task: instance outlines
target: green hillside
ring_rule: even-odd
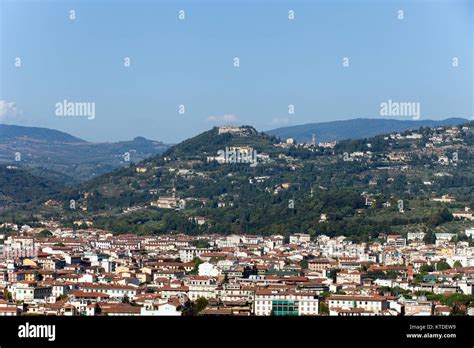
[[[342,141],[332,148],[308,145],[295,145],[280,143],[274,138],[256,131],[250,127],[242,127],[240,133],[219,133],[219,128],[214,128],[171,148],[164,153],[89,181],[66,194],[60,207],[55,211],[39,209],[35,212],[44,216],[59,215],[69,222],[82,218],[92,220],[95,226],[109,229],[117,233],[137,233],[144,234],[182,232],[191,234],[210,233],[252,233],[265,235],[278,233],[286,235],[296,232],[307,232],[311,234],[344,235],[357,240],[376,238],[379,233],[404,233],[415,230],[432,231],[461,230],[466,223],[453,220],[451,212],[469,207],[474,208],[473,123],[462,127],[424,128],[419,131],[379,136],[367,139]],[[258,165],[247,163],[218,162],[215,157],[220,150],[235,147],[257,150]],[[175,196],[175,204],[170,207],[158,207],[158,198]],[[449,194],[457,199],[452,203],[439,203],[431,199]],[[75,210],[66,208],[70,199],[76,200],[79,207]],[[400,200],[404,206],[400,212]]]

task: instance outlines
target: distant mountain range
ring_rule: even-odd
[[[0,165],[12,165],[17,167],[28,168],[31,173],[39,176],[51,178],[64,183],[74,183],[81,182],[111,171],[120,166],[126,166],[131,162],[138,162],[148,157],[161,153],[170,147],[159,141],[149,140],[142,137],[138,137],[130,141],[124,141],[112,143],[92,143],[63,132],[46,128],[28,127],[0,124]]]
[[[264,132],[282,139],[292,138],[300,142],[310,142],[314,133],[317,142],[336,141],[351,139],[361,139],[394,132],[400,132],[423,127],[439,127],[462,124],[469,121],[463,118],[451,118],[439,121],[431,120],[405,120],[383,119],[374,119],[360,118],[356,119],[317,123],[311,123],[302,125],[283,127]]]
[[[13,125],[0,124],[0,142],[3,143],[11,141],[26,140],[34,141],[68,143],[84,143],[87,142],[83,140],[66,133],[56,130],[46,128],[34,127],[29,127]]]

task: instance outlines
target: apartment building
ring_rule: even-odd
[[[284,290],[261,289],[263,290],[256,290],[254,304],[254,314],[260,316],[268,316],[272,315],[277,316],[291,316],[314,315],[318,315],[319,311],[319,301],[316,295],[312,293],[307,293],[291,291],[283,289]]]

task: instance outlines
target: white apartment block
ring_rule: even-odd
[[[199,297],[203,297],[207,299],[216,298],[216,291],[217,285],[214,279],[203,276],[197,276],[190,280],[185,284],[189,288],[188,295],[189,299],[193,301],[199,298]]]
[[[368,312],[372,312],[374,314],[380,314],[383,310],[388,308],[388,302],[386,298],[381,296],[359,296],[339,295],[335,295],[328,298],[329,309],[330,311],[330,315],[338,315],[343,311],[358,309],[361,309]]]
[[[12,294],[13,300],[17,301],[32,302],[36,300],[45,300],[52,295],[52,287],[48,286],[34,286],[30,284],[22,283],[17,283],[11,286],[10,290]]]

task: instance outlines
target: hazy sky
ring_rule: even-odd
[[[167,142],[177,142],[220,124],[251,124],[261,131],[283,126],[360,117],[380,117],[380,104],[388,100],[420,103],[422,120],[473,116],[473,57],[474,46],[473,31],[474,1],[392,1],[388,0],[366,1],[351,0],[343,1],[188,1],[0,1],[0,122],[54,128],[91,141],[116,141],[141,136]],[[64,101],[95,103],[95,118],[56,116],[56,103]],[[234,57],[240,58],[240,67],[234,67]],[[185,10],[185,20],[179,18],[180,10]],[[130,58],[130,67],[124,66],[126,56]],[[294,19],[289,19],[289,10],[294,10]],[[289,114],[289,105],[294,105],[294,114]],[[184,114],[179,113],[179,105],[184,105]],[[75,19],[70,19],[71,10],[75,11]],[[349,64],[343,65],[346,56]]]

